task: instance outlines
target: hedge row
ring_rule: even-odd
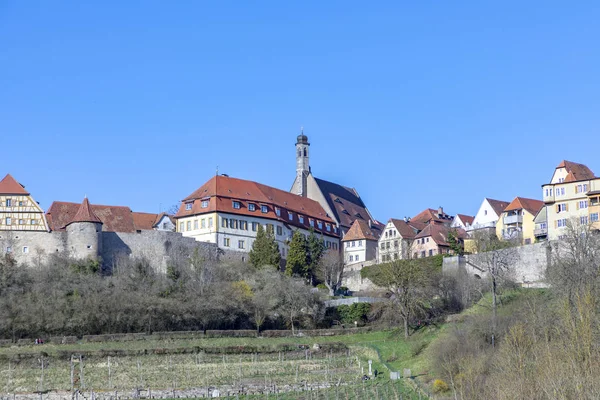
[[[81,338],[81,342],[88,343],[119,342],[143,340],[189,340],[207,338],[227,338],[256,337],[256,330],[208,330],[205,332],[199,331],[153,332],[152,334],[140,333],[111,334],[95,335],[85,335]],[[325,329],[301,330],[296,332],[296,336],[321,337],[370,332],[372,327],[361,327],[359,328],[337,329]],[[77,343],[80,339],[75,336],[55,336],[43,340],[45,343],[60,344],[70,344]],[[293,337],[291,330],[266,330],[261,332],[260,336],[268,338],[276,338]],[[33,344],[35,339],[18,339],[16,344],[20,346]],[[0,347],[5,347],[15,345],[10,339],[0,340]]]
[[[284,343],[270,346],[251,345],[214,347],[212,346],[204,347],[200,346],[171,348],[141,349],[127,349],[93,350],[73,351],[59,350],[49,354],[42,351],[38,353],[20,353],[12,355],[8,355],[0,354],[0,360],[5,361],[17,361],[36,358],[42,355],[46,357],[69,360],[73,354],[80,355],[86,358],[125,357],[132,357],[148,355],[163,355],[196,354],[201,353],[217,355],[228,355],[251,354],[257,353],[264,354],[284,352],[285,353],[301,351],[322,352],[344,352],[349,349],[344,343],[333,343],[319,344],[317,348],[304,344]]]

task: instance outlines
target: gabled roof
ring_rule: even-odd
[[[314,178],[318,186],[326,200],[330,208],[335,215],[333,216],[339,223],[342,228],[349,229],[355,220],[372,221],[372,229],[378,230],[380,233],[384,226],[372,217],[358,193],[355,189],[347,187],[317,178]]]
[[[30,193],[25,190],[23,185],[19,184],[9,173],[0,181],[0,194],[23,195],[29,195]]]
[[[572,182],[582,180],[595,179],[594,173],[585,165],[564,160],[555,168],[557,169],[561,168],[565,168],[568,173],[565,178],[565,182]]]
[[[317,201],[259,183],[226,176],[214,176],[198,189],[184,199],[175,218],[180,218],[212,212],[220,212],[273,219],[304,228],[310,229],[310,220],[318,220],[325,223],[322,230],[318,229],[318,223],[313,223],[315,231],[334,236],[339,236],[333,229],[335,222]],[[194,200],[209,200],[207,207],[202,208],[202,201]],[[241,203],[239,208],[233,208],[233,200]],[[256,211],[250,211],[249,205],[253,203],[256,207]],[[263,213],[261,209],[262,204],[267,207],[267,212]],[[329,224],[331,230],[326,231],[326,224]],[[304,221],[300,222],[299,216],[304,216]],[[288,212],[292,212],[292,219],[289,219]],[[277,214],[276,208],[280,209],[280,215]],[[191,204],[191,209],[187,209],[189,204]]]
[[[78,209],[72,220],[65,224],[65,227],[72,223],[85,222],[102,223],[101,219],[94,213],[86,196],[81,204]]]
[[[508,201],[504,201],[487,198],[485,198],[492,208],[498,217],[502,214],[505,208],[510,204]]]
[[[131,233],[139,229],[134,222],[134,214],[145,214],[143,213],[133,213],[129,207],[123,206],[113,206],[89,204],[91,210],[103,224],[103,231]],[[62,231],[66,225],[73,221],[81,206],[76,203],[68,202],[54,201],[51,205],[46,214],[46,218],[50,229],[54,231]],[[151,229],[142,224],[142,230]]]
[[[476,217],[462,214],[457,214],[456,217],[460,218],[461,221],[466,225],[472,225],[475,218]]]
[[[438,210],[429,208],[424,210],[412,218],[410,219],[410,223],[414,223],[423,225],[418,229],[424,229],[425,225],[431,222],[441,222],[443,223],[452,221],[453,217],[447,214],[442,211],[443,215],[442,214],[441,219],[438,214]]]
[[[439,245],[444,246],[449,246],[448,240],[448,236],[451,231],[455,230],[459,238],[463,239],[467,238],[466,232],[461,228],[451,228],[443,224],[429,224],[417,235],[416,235],[415,239],[418,239],[427,237],[431,237],[434,242]]]
[[[413,239],[416,235],[419,230],[422,229],[421,224],[417,223],[418,226],[415,226],[412,221],[407,221],[400,219],[389,219],[395,227],[398,232],[403,239]]]
[[[355,220],[355,221],[342,240],[343,241],[364,240],[368,240],[377,241],[379,236],[375,234],[369,226],[368,223],[362,220]]]
[[[534,216],[538,213],[541,208],[544,207],[544,202],[539,200],[520,197],[516,197],[505,209],[504,212],[510,211],[524,209]]]

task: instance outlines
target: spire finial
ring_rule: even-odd
[[[219,167],[217,164],[216,169],[216,176],[218,176],[219,172]]]
[[[304,133],[303,126],[301,126],[301,135],[305,134]]]

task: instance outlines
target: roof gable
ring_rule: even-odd
[[[377,241],[378,239],[377,235],[373,231],[365,221],[361,220],[355,220],[355,221],[342,240],[343,241],[364,240],[368,240]]]
[[[505,209],[504,212],[517,210],[524,209],[534,216],[535,216],[544,205],[544,203],[539,200],[520,197],[516,197]]]
[[[407,239],[412,239],[416,236],[418,231],[424,227],[417,223],[418,227],[413,224],[412,221],[407,221],[399,219],[390,219],[390,220],[402,238]]]
[[[564,182],[573,182],[577,181],[594,179],[595,177],[594,173],[586,165],[565,160],[563,160],[555,169],[555,171],[551,180],[551,183],[559,183],[556,175],[557,173],[564,174]],[[560,172],[561,169],[564,169],[564,171]]]
[[[20,184],[8,173],[0,182],[0,194],[23,195],[29,195],[30,193],[25,190],[24,186]]]
[[[504,210],[510,203],[510,202],[498,200],[488,198],[484,198],[489,204],[498,217],[502,214]]]

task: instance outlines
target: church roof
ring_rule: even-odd
[[[29,195],[30,193],[25,190],[24,186],[20,184],[8,173],[0,182],[0,194],[23,195]]]
[[[342,228],[349,229],[353,225],[354,221],[359,220],[367,222],[370,220],[372,221],[372,229],[377,232],[377,236],[381,235],[384,225],[373,219],[359,195],[355,189],[347,187],[317,178],[315,178],[316,183],[321,191],[334,215]]]
[[[80,206],[78,210],[71,221],[64,226],[66,226],[72,223],[83,222],[103,223],[100,219],[93,211],[86,196]]]

